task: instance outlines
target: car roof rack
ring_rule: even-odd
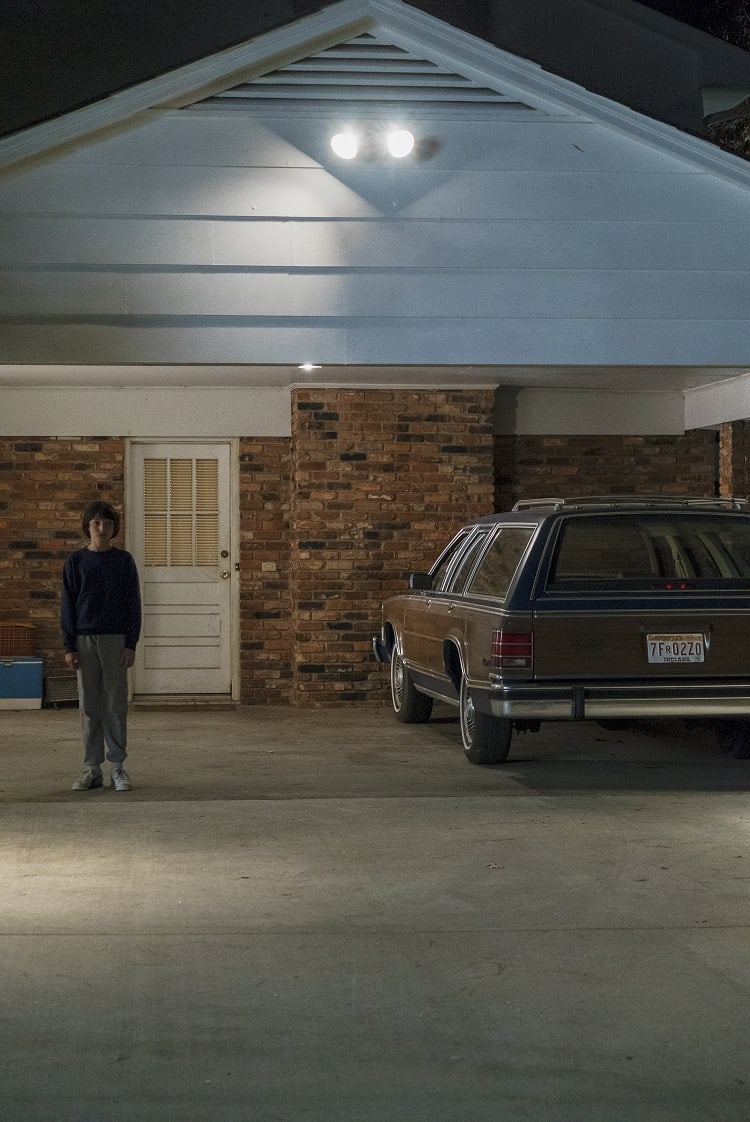
[[[556,508],[562,507],[566,504],[566,500],[562,498],[549,498],[526,499],[517,501],[513,506],[511,510],[516,511],[531,510],[537,508],[547,508],[551,507]]]
[[[747,498],[730,496],[714,497],[657,496],[632,494],[627,495],[577,496],[567,498],[551,497],[520,500],[513,505],[513,511],[541,509],[561,510],[584,506],[617,507],[627,506],[672,507],[676,506],[686,508],[700,507],[739,510],[744,510],[748,503]]]

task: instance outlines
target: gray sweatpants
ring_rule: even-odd
[[[84,749],[84,766],[99,770],[105,758],[105,743],[107,760],[119,766],[126,759],[128,690],[127,670],[120,664],[125,641],[123,635],[106,634],[102,635],[77,635],[76,644],[80,664],[77,675],[82,734]]]

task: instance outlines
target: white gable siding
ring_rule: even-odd
[[[746,361],[750,247],[747,191],[592,122],[542,117],[506,120],[502,109],[479,120],[433,117],[411,123],[424,154],[403,163],[342,164],[327,153],[331,120],[308,112],[300,119],[194,109],[168,112],[127,131],[0,180],[1,361],[15,363],[170,363],[296,363],[306,358],[337,364],[734,364]]]

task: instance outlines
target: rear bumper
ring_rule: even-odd
[[[555,686],[541,685],[518,685],[498,686],[491,689],[489,695],[490,713],[499,718],[569,720],[616,718],[733,717],[750,716],[750,682],[698,684],[662,685],[651,682],[635,682],[619,686],[591,683]]]

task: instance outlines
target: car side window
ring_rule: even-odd
[[[467,530],[462,533],[451,543],[440,557],[435,567],[431,572],[432,576],[432,590],[440,590],[444,582],[448,572],[456,558],[466,545],[471,531]]]
[[[533,529],[526,527],[504,527],[497,535],[482,559],[466,591],[470,594],[496,597],[502,599],[506,597],[512,580],[533,533]]]
[[[458,592],[462,590],[475,559],[486,542],[491,527],[487,527],[479,531],[468,546],[451,578],[448,590]]]

